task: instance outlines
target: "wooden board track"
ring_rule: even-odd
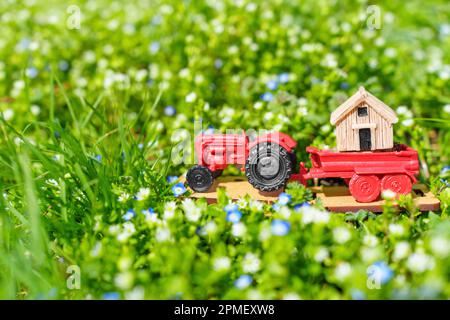
[[[224,188],[228,196],[233,200],[237,200],[247,195],[256,200],[269,203],[275,202],[282,190],[274,192],[266,193],[260,191],[252,187],[244,177],[237,176],[235,177],[221,177],[215,180],[213,185],[208,192],[202,193],[193,193],[190,197],[197,198],[205,198],[209,204],[217,202],[217,188]],[[362,209],[374,212],[382,212],[382,207],[385,201],[381,200],[370,203],[359,203],[354,200],[346,186],[322,186],[320,187],[312,187],[311,190],[316,194],[316,198],[321,200],[324,207],[333,212],[355,212]],[[426,186],[418,184],[413,186],[413,196],[415,205],[422,211],[436,211],[440,209],[440,201],[428,190]]]

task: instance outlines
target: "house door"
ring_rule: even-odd
[[[369,151],[372,149],[371,134],[371,129],[369,128],[359,129],[360,148],[361,151]]]

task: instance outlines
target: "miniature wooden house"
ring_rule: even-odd
[[[397,123],[398,119],[395,112],[392,109],[362,87],[360,87],[357,93],[352,96],[336,109],[331,115],[331,124],[336,126],[336,131],[337,147],[338,151],[364,151],[385,150],[393,148],[394,144],[393,137],[393,124]]]

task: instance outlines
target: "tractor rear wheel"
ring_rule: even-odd
[[[196,165],[188,170],[186,177],[189,187],[193,190],[197,192],[205,192],[212,186],[214,179],[211,171],[207,167]]]
[[[380,181],[378,177],[374,175],[361,175],[355,174],[351,179],[349,183],[350,192],[356,201],[364,203],[372,202],[376,200],[379,196],[381,191],[381,186]]]
[[[412,182],[409,176],[405,174],[398,174],[396,175],[388,175],[384,176],[381,182],[381,185],[382,191],[389,190],[393,191],[397,194],[407,194],[411,192],[412,190]]]
[[[264,142],[258,144],[251,149],[245,166],[245,170],[249,183],[253,185],[256,189],[267,192],[274,191],[283,188],[290,177],[293,169],[292,156],[286,149],[275,143]]]

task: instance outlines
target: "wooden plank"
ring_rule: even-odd
[[[217,179],[209,191],[204,193],[192,193],[191,198],[205,198],[209,204],[217,202],[217,192],[218,188],[224,188],[228,196],[233,200],[237,200],[247,195],[256,200],[269,203],[277,201],[279,194],[284,191],[280,190],[273,192],[262,192],[252,187],[247,181],[245,177],[239,176],[235,177],[221,177]],[[329,187],[323,186],[321,187],[311,187],[311,189],[316,195],[316,199],[320,199],[325,208],[333,212],[355,212],[362,209],[374,212],[382,212],[382,207],[386,201],[381,200],[371,203],[359,203],[354,200],[346,186],[331,186]],[[414,185],[413,197],[415,205],[422,211],[435,211],[440,209],[440,201],[423,185]]]

